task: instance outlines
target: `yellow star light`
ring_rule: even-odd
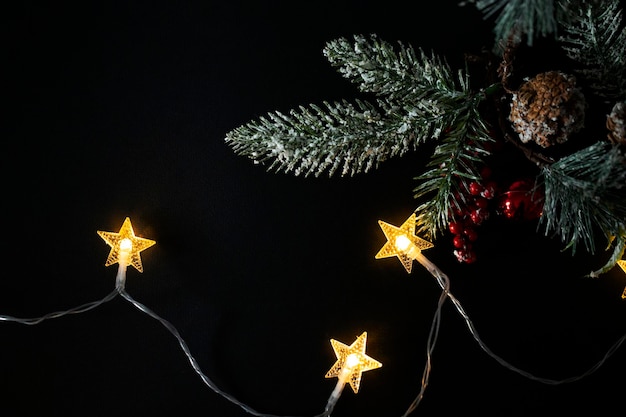
[[[363,332],[350,346],[348,346],[336,340],[332,339],[330,341],[336,356],[337,360],[325,376],[327,378],[337,377],[349,383],[354,393],[357,393],[360,385],[361,377],[363,372],[381,367],[382,364],[365,354],[367,333]]]
[[[413,261],[417,251],[428,249],[435,245],[415,235],[416,214],[414,212],[399,228],[380,220],[378,222],[387,239],[385,244],[376,255],[375,258],[379,259],[388,257],[397,256],[409,274],[411,272]]]
[[[101,231],[97,231],[98,235],[111,247],[105,266],[109,266],[121,261],[136,268],[139,272],[143,272],[142,261],[141,263],[140,252],[154,245],[155,241],[135,236],[130,219],[127,217],[118,233]]]
[[[618,260],[617,263],[624,272],[626,273],[626,260]],[[626,299],[626,287],[625,287],[622,295],[622,299]]]

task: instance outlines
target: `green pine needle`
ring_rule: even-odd
[[[372,34],[368,37],[356,35],[352,41],[342,38],[327,43],[323,51],[332,66],[363,93],[373,97],[372,101],[360,100],[301,106],[286,113],[274,112],[230,131],[224,140],[238,154],[248,157],[270,170],[287,172],[303,176],[327,174],[353,175],[369,171],[390,158],[400,156],[429,140],[435,141],[434,150],[414,190],[414,196],[420,206],[416,209],[419,232],[432,238],[446,229],[457,211],[465,206],[465,187],[472,181],[480,181],[479,171],[489,153],[486,145],[493,140],[480,106],[486,97],[502,90],[498,83],[479,91],[471,90],[468,71],[460,71],[455,75],[444,60],[398,43],[395,47]],[[597,236],[602,235],[614,249],[610,259],[603,267],[589,274],[595,276],[607,272],[623,254],[626,238],[626,159],[622,145],[600,142],[539,168],[545,192],[543,212],[539,222],[546,235],[556,235],[574,253],[581,243],[591,253],[595,252]],[[530,45],[534,38],[556,32],[556,21],[563,25],[566,35],[560,39],[568,56],[582,64],[581,73],[598,94],[624,96],[626,73],[625,45],[626,37],[616,1],[611,1],[601,13],[574,0],[562,0],[555,15],[553,0],[473,0],[486,17],[499,13],[495,30],[501,39],[507,38],[513,30],[523,31]]]
[[[621,11],[619,7],[619,0],[603,1],[601,5],[591,2],[579,8],[569,7],[571,15],[564,25],[564,35],[558,38],[570,58],[579,64],[578,72],[598,95],[614,99],[626,97],[626,28],[622,23]]]
[[[545,235],[556,234],[575,253],[577,245],[582,241],[590,254],[595,252],[595,236],[600,231],[607,239],[623,235],[626,219],[626,158],[619,146],[603,142],[597,143],[561,159],[553,164],[542,168],[542,173],[545,183],[545,200],[540,223],[545,229]]]
[[[477,101],[468,101],[468,104],[453,122],[452,126],[438,144],[427,166],[429,170],[416,178],[420,183],[414,190],[416,200],[426,200],[417,209],[417,222],[419,231],[428,237],[433,238],[447,228],[453,217],[454,209],[463,207],[467,204],[462,200],[467,191],[461,187],[472,181],[481,181],[479,167],[484,165],[484,158],[489,154],[484,145],[494,140],[489,133],[489,128],[482,119],[478,111]]]
[[[338,170],[344,175],[353,175],[359,172],[366,172],[386,159],[406,153],[414,143],[406,122],[401,119],[385,118],[376,107],[368,102],[357,100],[354,105],[345,101],[338,103],[324,102],[324,107],[313,105],[292,110],[287,114],[274,112],[233,130],[227,134],[226,141],[237,154],[249,157],[256,163],[269,164],[268,170],[282,171],[305,176],[313,175],[318,176],[324,172],[331,176]]]
[[[459,72],[458,86],[447,64],[434,56],[428,56],[421,50],[417,54],[412,48],[400,45],[397,51],[389,44],[372,35],[368,37],[356,36],[354,43],[341,39],[329,42],[324,49],[324,54],[343,76],[357,84],[361,90],[379,96],[375,104],[359,99],[354,105],[344,101],[337,103],[324,102],[324,107],[313,105],[292,110],[287,114],[275,112],[233,130],[226,135],[226,141],[237,154],[249,157],[257,163],[268,164],[268,170],[290,172],[296,175],[320,175],[325,172],[330,176],[340,171],[342,175],[353,175],[370,170],[389,158],[403,155],[428,139],[439,137],[444,129],[452,124],[470,96],[468,78]]]
[[[555,8],[554,0],[473,0],[466,3],[475,3],[477,9],[483,13],[483,18],[488,19],[496,15],[495,24],[493,31],[496,38],[496,50],[499,50],[499,45],[505,44],[507,39],[514,33],[519,37],[525,34],[527,46],[532,46],[535,40],[541,37],[552,35],[557,32],[557,16]]]

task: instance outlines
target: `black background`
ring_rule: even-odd
[[[376,220],[399,225],[417,208],[412,193],[425,158],[418,151],[385,163],[379,169],[350,178],[304,178],[273,172],[233,153],[223,140],[228,131],[275,110],[286,112],[300,105],[361,97],[355,87],[333,70],[321,53],[326,41],[374,32],[388,42],[400,41],[443,56],[455,70],[463,65],[464,53],[476,53],[492,44],[491,25],[472,6],[460,7],[453,1],[427,3],[385,2],[144,2],[130,1],[89,4],[22,2],[18,9],[4,11],[3,118],[3,262],[5,270],[0,281],[0,314],[33,318],[100,299],[113,290],[117,266],[103,267],[110,248],[97,235],[96,230],[118,231],[126,215],[131,218],[136,234],[158,242],[141,254],[145,273],[128,268],[126,290],[177,328],[205,374],[221,389],[261,413],[304,416],[320,414],[337,380],[323,378],[335,360],[329,338],[349,344],[364,331],[368,332],[367,354],[383,363],[382,368],[364,373],[358,395],[346,387],[333,416],[401,416],[418,393],[424,365],[427,336],[440,290],[433,278],[417,263],[409,276],[396,259],[374,260],[385,239]],[[5,321],[0,327],[0,416],[244,416],[249,414],[205,386],[169,331],[119,296],[93,310],[29,326]],[[464,306],[487,346],[508,362],[536,376],[558,380],[584,374],[624,334],[626,301],[620,298],[626,279],[618,268],[594,281],[583,275],[603,264],[607,254],[561,251],[563,244],[535,232],[536,222],[510,222],[496,216],[480,227],[476,264],[458,264],[446,235],[424,254],[450,277],[453,292]],[[452,304],[445,304],[439,339],[434,352],[430,384],[415,415],[542,416],[586,411],[602,417],[623,408],[625,357],[623,345],[599,370],[578,382],[550,387],[507,370],[481,350]]]

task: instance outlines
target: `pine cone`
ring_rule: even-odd
[[[614,106],[611,112],[607,117],[606,126],[609,131],[608,138],[611,143],[618,144],[626,144],[626,102],[617,102]]]
[[[574,76],[557,71],[548,71],[540,74],[522,84],[517,92],[513,94],[509,119],[522,142],[526,143],[533,140],[539,145],[545,148],[552,145],[566,142],[570,135],[578,131],[584,126],[585,106],[585,99],[580,89],[576,87],[576,80]]]

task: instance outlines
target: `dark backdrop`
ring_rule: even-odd
[[[476,53],[492,44],[491,27],[472,6],[460,8],[456,2],[329,2],[134,2],[26,3],[2,14],[4,51],[3,252],[5,270],[0,281],[0,314],[33,318],[101,299],[113,290],[117,266],[104,267],[109,248],[95,231],[117,231],[128,215],[138,235],[158,241],[142,254],[144,273],[128,268],[127,292],[176,326],[202,370],[218,387],[262,414],[312,416],[321,412],[337,380],[323,378],[335,360],[329,338],[349,344],[364,331],[368,332],[367,354],[383,363],[382,368],[364,373],[360,391],[356,396],[346,387],[333,416],[400,416],[420,390],[428,332],[440,291],[434,279],[417,263],[409,276],[396,259],[374,260],[385,240],[376,220],[399,225],[415,210],[413,177],[423,170],[424,157],[417,152],[384,163],[379,169],[351,178],[303,178],[272,172],[233,153],[223,140],[228,131],[277,109],[284,112],[300,105],[361,97],[355,87],[334,71],[321,53],[326,41],[371,32],[390,42],[400,41],[441,55],[456,69],[462,66],[465,52]],[[118,297],[90,311],[28,326],[9,322],[0,324],[0,416],[244,416],[249,414],[203,385],[174,338],[161,324]],[[624,273],[615,269],[596,281],[582,277],[606,258],[561,251],[562,243],[535,233],[536,222],[514,223],[495,217],[480,227],[476,264],[458,264],[447,236],[424,254],[451,278],[452,290],[467,311],[487,346],[508,362],[539,377],[559,380],[582,374],[600,360],[625,331]],[[434,352],[431,380],[416,416],[456,415],[509,416],[566,415],[583,410],[602,417],[623,408],[625,355],[623,346],[598,371],[578,382],[554,386],[532,381],[504,368],[481,349],[449,302],[444,306],[439,339]]]

